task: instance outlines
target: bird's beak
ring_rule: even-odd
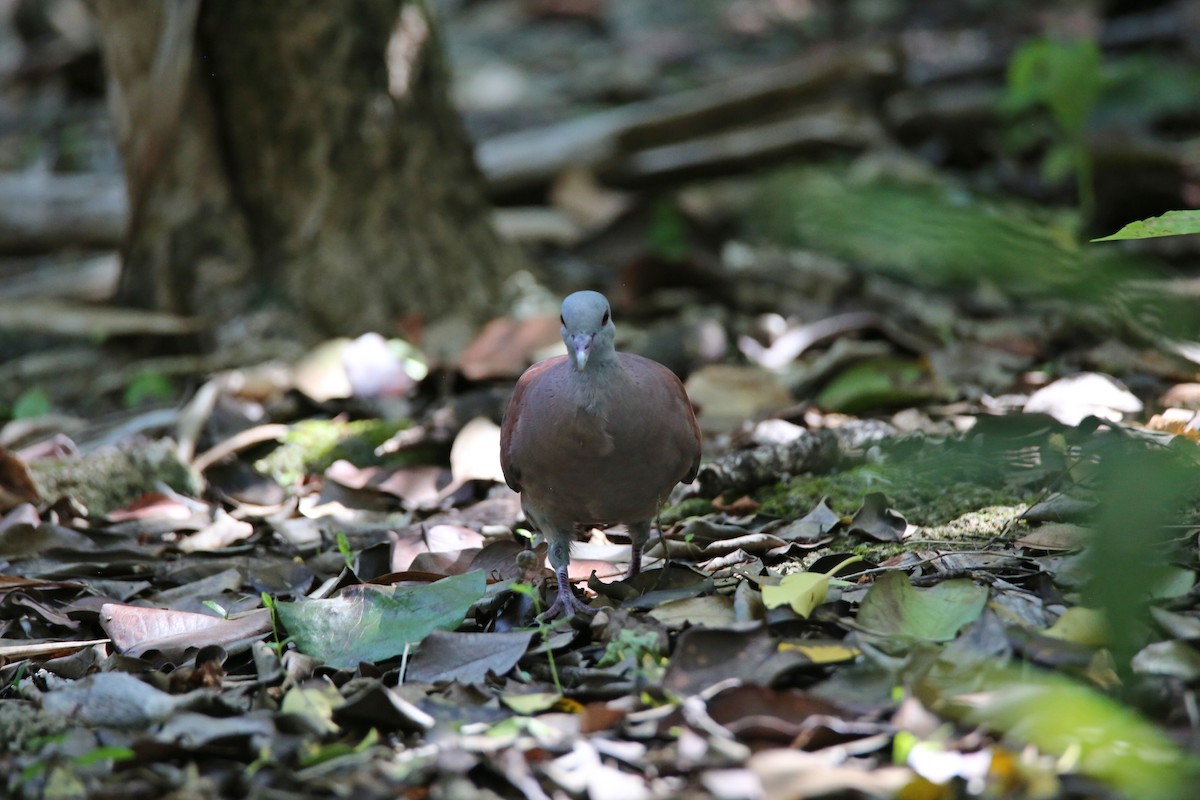
[[[583,371],[587,363],[589,357],[593,339],[593,335],[583,334],[574,334],[570,336],[570,350],[576,367],[578,371]]]

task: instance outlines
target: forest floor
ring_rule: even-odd
[[[0,795],[16,797],[809,798],[1190,798],[1200,770],[1198,551],[1200,524],[1200,361],[1198,236],[1092,243],[1130,221],[1200,204],[1194,157],[1200,85],[1193,2],[1122,8],[980,3],[949,12],[901,2],[523,0],[441,1],[457,99],[498,203],[498,223],[527,246],[543,273],[519,278],[520,305],[481,328],[449,320],[412,341],[367,336],[260,363],[225,363],[219,353],[146,359],[97,342],[116,271],[113,249],[94,246],[7,255],[0,268]],[[704,466],[665,506],[638,578],[624,580],[630,543],[621,529],[591,531],[572,553],[571,580],[596,617],[539,624],[554,578],[498,466],[499,421],[514,380],[559,345],[558,302],[568,290],[598,287],[612,298],[620,348],[656,358],[683,376],[704,432]],[[77,1],[54,0],[50,38],[29,39],[3,2],[5,51],[0,164],[5,171],[117,177],[119,168]],[[15,312],[46,295],[73,300],[53,320]],[[568,142],[569,167],[548,158],[548,142]],[[569,137],[608,144],[602,158]]]

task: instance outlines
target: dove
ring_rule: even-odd
[[[573,595],[568,574],[571,544],[582,530],[624,523],[633,541],[628,577],[640,573],[642,550],[659,509],[676,484],[694,481],[701,461],[701,433],[682,382],[668,368],[648,358],[615,350],[615,332],[609,301],[597,291],[580,291],[565,297],[561,309],[561,333],[568,353],[535,363],[519,378],[506,410],[501,430],[501,465],[507,484],[520,495],[526,517],[548,542],[550,563],[557,577],[557,596],[542,619],[596,613]]]

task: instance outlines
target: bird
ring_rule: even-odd
[[[694,481],[700,465],[701,432],[683,384],[671,370],[651,359],[614,349],[615,331],[609,301],[598,291],[579,291],[566,296],[561,305],[561,335],[568,352],[536,363],[521,375],[511,396],[501,427],[501,466],[507,485],[520,494],[524,515],[548,542],[549,559],[557,579],[557,596],[541,620],[597,613],[573,595],[568,578],[570,546],[580,531],[625,523],[633,543],[627,578],[640,573],[641,550],[649,535],[652,520],[675,485]]]

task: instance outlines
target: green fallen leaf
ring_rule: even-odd
[[[1054,624],[1043,632],[1045,636],[1079,644],[1098,647],[1106,645],[1109,640],[1109,627],[1103,611],[1083,607],[1073,607],[1067,609]]]
[[[952,640],[959,630],[980,616],[988,600],[988,589],[967,580],[949,580],[926,589],[914,588],[904,573],[896,571],[884,574],[873,584],[860,605],[856,623],[869,633],[908,639],[935,641]]]
[[[829,576],[817,573],[802,572],[790,574],[784,577],[778,586],[763,585],[762,590],[763,604],[770,609],[786,605],[790,605],[797,615],[807,618],[812,611],[826,599],[829,585]]]
[[[516,695],[507,695],[500,698],[502,703],[517,714],[530,715],[546,711],[554,707],[562,697],[559,693],[547,692]]]
[[[109,745],[95,748],[72,759],[73,763],[80,766],[86,766],[107,761],[126,761],[136,758],[136,752],[128,747],[117,745]]]
[[[375,662],[394,657],[415,646],[433,630],[453,630],[461,624],[467,611],[484,593],[486,585],[485,575],[480,569],[465,574],[448,577],[428,585],[409,588],[379,587],[362,585],[347,587],[338,598],[276,604],[277,614],[301,652],[320,659],[331,667],[350,669],[363,662]]]
[[[990,669],[981,684],[977,674],[969,682],[975,686],[983,685],[984,690],[959,695],[954,688],[945,689],[942,695],[969,723],[987,726],[1020,745],[1032,745],[1043,752],[1059,757],[1062,768],[1107,782],[1125,796],[1148,800],[1178,800],[1194,796],[1197,761],[1184,755],[1166,734],[1120,703],[1066,677],[1041,672],[1029,666],[1005,667]]]
[[[838,564],[826,573],[817,573],[807,572],[790,574],[782,578],[778,586],[766,585],[762,586],[762,597],[764,605],[770,609],[786,605],[790,605],[796,614],[806,619],[816,607],[825,601],[831,581],[836,573],[846,566],[864,560],[859,556],[852,556]]]
[[[281,711],[304,717],[310,721],[316,729],[329,733],[338,733],[339,727],[332,721],[333,711],[346,702],[334,685],[323,682],[313,682],[303,686],[293,688],[285,694],[281,703]]]
[[[1200,209],[1169,211],[1159,216],[1129,223],[1115,233],[1104,237],[1092,239],[1093,242],[1151,238],[1165,236],[1200,233]]]
[[[855,364],[838,373],[817,395],[814,402],[823,409],[852,413],[883,407],[901,407],[935,397],[936,393],[924,367],[918,360],[889,357],[881,357]]]
[[[362,755],[379,743],[379,734],[375,728],[371,728],[359,743],[353,744],[340,741],[325,743],[313,742],[311,749],[303,748],[299,754],[299,762],[302,767],[310,767],[351,756]]]

